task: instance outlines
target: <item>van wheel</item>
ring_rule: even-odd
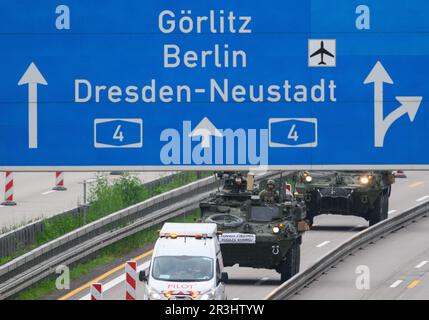
[[[299,272],[300,262],[300,246],[298,242],[294,242],[294,243],[289,250],[285,257],[280,264],[278,270],[281,276],[281,281],[282,283],[288,280],[292,277]]]

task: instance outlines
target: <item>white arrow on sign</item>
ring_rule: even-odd
[[[387,132],[392,124],[403,115],[408,114],[411,122],[413,122],[417,112],[421,104],[422,98],[421,96],[409,97],[395,97],[402,105],[393,111],[384,119],[383,106],[384,98],[383,91],[384,83],[390,84],[394,83],[390,76],[379,60],[365,79],[364,84],[374,83],[374,125],[375,129],[374,142],[375,147],[384,147],[384,139]]]
[[[47,82],[34,63],[31,63],[22,77],[19,81],[17,85],[23,85],[28,84],[28,108],[29,112],[28,116],[29,126],[29,148],[34,149],[38,147],[37,126],[37,101],[38,103],[37,94],[37,88],[38,84],[45,85],[49,84]]]
[[[211,136],[222,137],[224,136],[222,134],[207,117],[205,117],[194,129],[189,135],[189,137],[196,137],[200,136],[202,137],[202,141],[201,146],[204,148],[209,148],[211,144]]]

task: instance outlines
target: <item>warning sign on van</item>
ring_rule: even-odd
[[[256,240],[256,235],[252,234],[232,233],[226,233],[224,234],[223,234],[218,237],[221,244],[254,244]]]

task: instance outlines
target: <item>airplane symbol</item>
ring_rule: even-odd
[[[333,58],[336,57],[332,53],[325,49],[324,45],[324,41],[321,41],[320,46],[321,46],[320,49],[319,49],[312,54],[311,53],[310,58],[312,58],[316,56],[321,56],[321,61],[317,64],[320,65],[326,65],[326,63],[324,60],[324,55],[327,55]]]

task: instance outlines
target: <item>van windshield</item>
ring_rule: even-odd
[[[158,280],[183,282],[198,281],[207,281],[213,278],[213,259],[207,257],[197,256],[159,256],[154,259],[153,266],[152,277]]]

